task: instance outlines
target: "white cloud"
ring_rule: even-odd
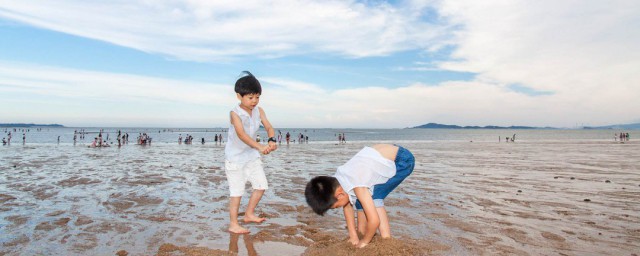
[[[430,122],[465,125],[542,125],[553,124],[571,126],[583,120],[584,115],[604,120],[613,113],[605,111],[586,113],[583,108],[575,108],[574,103],[556,95],[533,97],[511,91],[507,87],[477,81],[463,82],[446,82],[433,86],[418,83],[394,88],[374,87],[328,90],[312,83],[274,77],[259,79],[265,84],[260,104],[265,110],[271,122],[277,127],[362,127],[395,128],[408,127]],[[234,94],[232,85],[223,85],[163,79],[148,77],[0,62],[0,91],[7,99],[0,102],[0,116],[11,121],[60,123],[70,126],[100,125],[117,126],[227,127],[228,112],[237,101]]]
[[[317,85],[305,82],[289,80],[280,78],[268,77],[260,78],[261,84],[267,82],[265,83],[271,84],[282,89],[291,91],[295,93],[316,94],[320,94],[325,93],[325,90],[318,86]]]
[[[514,109],[518,111],[539,116],[539,123],[553,123],[568,125],[577,121],[599,124],[630,121],[638,117],[640,106],[640,68],[640,30],[636,29],[640,24],[640,2],[635,1],[448,1],[443,1],[439,12],[454,25],[458,24],[462,28],[455,32],[453,60],[440,63],[441,68],[452,70],[478,73],[478,80],[504,86],[519,84],[536,90],[553,92],[552,101],[539,100],[537,109]]]
[[[141,76],[89,71],[5,62],[0,62],[0,91],[5,99],[0,106],[0,115],[6,120],[21,120],[25,122],[35,122],[39,120],[50,122],[61,122],[67,125],[91,125],[98,124],[105,125],[114,124],[147,126],[151,124],[181,126],[180,120],[185,120],[189,125],[210,126],[224,123],[223,112],[219,112],[236,103],[232,85],[223,85],[182,81]],[[130,124],[123,123],[125,120],[133,120]]]
[[[52,96],[64,98],[88,98],[100,101],[108,101],[113,100],[117,102],[121,100],[136,101],[171,102],[207,105],[218,105],[214,103],[229,103],[226,96],[214,93],[228,89],[229,86],[164,79],[150,77],[79,70],[32,65],[22,65],[15,63],[0,62],[0,91],[24,92],[30,94]],[[180,94],[190,95],[187,97],[179,97]]]
[[[0,1],[0,16],[39,27],[103,41],[148,52],[161,54],[187,60],[210,61],[246,56],[273,57],[309,53],[329,53],[350,57],[357,57],[386,55],[399,51],[432,46],[436,37],[442,36],[444,28],[423,22],[420,18],[420,13],[427,5],[414,3],[397,6],[382,3],[376,4],[366,4],[355,1],[313,1],[309,0],[295,1],[282,0],[268,1],[222,1],[200,0],[176,1],[104,1],[100,2],[71,0],[49,1],[45,0],[23,1],[5,1]]]
[[[79,126],[93,125],[160,126],[227,126],[228,112],[237,101],[234,94],[232,85],[211,84],[129,75],[0,62],[0,92],[9,99],[0,103],[0,115],[7,120],[34,122],[41,120]],[[511,105],[529,101],[528,97],[491,85],[470,82],[447,83],[436,87],[419,84],[393,89],[379,87],[327,90],[308,82],[272,77],[261,79],[265,86],[260,104],[265,110],[272,123],[279,127],[402,127],[418,125],[428,120],[436,120],[450,123],[471,124],[475,121],[483,122],[480,114],[489,111],[513,121],[516,115],[505,111],[495,111],[499,104]],[[483,96],[486,92],[506,100],[500,102]],[[467,104],[472,104],[475,110],[469,112]]]

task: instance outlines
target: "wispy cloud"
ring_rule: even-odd
[[[111,100],[118,101],[126,100],[133,101],[145,101],[176,102],[188,104],[216,105],[215,103],[227,103],[234,102],[224,95],[214,93],[227,90],[230,86],[199,83],[132,75],[89,71],[34,65],[27,65],[16,63],[0,62],[0,91],[19,92],[65,98],[89,98],[99,101],[107,101]],[[176,97],[183,93],[189,95],[188,97]]]
[[[240,2],[201,0],[179,1],[105,1],[97,3],[92,1],[66,0],[56,1],[36,0],[32,1],[0,1],[0,16],[35,26],[107,42],[148,52],[161,54],[184,60],[211,61],[246,56],[274,57],[301,54],[326,53],[349,57],[381,56],[408,49],[426,48],[439,43],[435,39],[445,34],[442,25],[431,24],[421,19],[420,14],[428,5],[410,2],[398,6],[382,3],[347,1],[290,1],[286,0],[264,1],[244,1]]]
[[[478,81],[456,82],[446,82],[436,85],[414,84],[406,86],[372,87],[330,90],[309,82],[275,77],[258,78],[263,82],[263,94],[260,105],[265,109],[270,120],[278,127],[382,127],[392,128],[413,126],[428,122],[435,122],[466,125],[542,125],[551,124],[568,126],[586,118],[606,120],[620,110],[614,107],[593,111],[594,106],[586,106],[587,110],[575,107],[575,101],[567,100],[573,96],[562,92],[542,97],[534,97],[514,91],[509,86]],[[237,103],[231,80],[228,85],[192,82],[131,75],[68,69],[0,62],[0,92],[9,100],[4,100],[0,109],[0,116],[14,120],[38,120],[44,116],[51,122],[60,122],[69,125],[119,124],[123,125],[196,126],[202,127],[227,126],[229,110]],[[21,106],[18,110],[9,106]]]
[[[640,63],[640,31],[634,28],[640,24],[640,1],[617,1],[597,2],[569,1],[558,2],[554,1],[443,1],[439,12],[451,22],[459,24],[463,28],[456,32],[453,42],[456,46],[452,54],[454,60],[442,62],[438,68],[478,73],[479,78],[503,84],[520,84],[538,91],[548,91],[568,95],[582,101],[595,95],[606,95],[611,91],[627,91],[631,85],[637,89],[632,93],[635,97],[640,96],[640,77],[636,71]],[[637,103],[625,102],[625,108],[637,107]],[[622,98],[608,98],[607,100],[621,103]],[[597,103],[599,100],[590,100],[589,103]]]
[[[235,103],[232,85],[224,85],[192,82],[123,74],[78,70],[19,63],[0,62],[0,91],[5,98],[0,109],[0,115],[10,120],[23,120],[27,122],[34,122],[38,120],[51,120],[48,122],[62,122],[68,125],[89,125],[122,123],[122,125],[147,125],[151,124],[180,126],[181,119],[190,125],[209,126],[215,123],[224,123],[223,113],[211,115],[217,109],[227,108]],[[173,108],[167,106],[179,106]]]

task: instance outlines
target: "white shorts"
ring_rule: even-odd
[[[230,195],[232,197],[239,197],[243,195],[245,191],[245,185],[247,181],[251,182],[253,190],[264,190],[268,189],[268,183],[263,169],[262,162],[260,158],[255,159],[243,164],[233,163],[225,159],[225,171],[229,185]]]

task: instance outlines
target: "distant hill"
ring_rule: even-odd
[[[622,124],[603,126],[597,126],[591,127],[585,126],[584,129],[604,129],[627,130],[631,130],[640,129],[640,123],[634,123],[630,124]]]
[[[42,124],[24,123],[0,123],[0,127],[22,128],[37,127],[64,127],[63,125],[57,124]]]
[[[412,127],[413,128],[436,129],[554,129],[556,128],[548,127],[539,127],[519,126],[511,126],[507,127],[495,126],[492,125],[488,126],[467,126],[449,125],[433,123],[429,123],[423,125]]]

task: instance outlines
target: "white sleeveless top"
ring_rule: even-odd
[[[354,205],[357,198],[353,189],[357,187],[367,187],[373,196],[374,185],[386,183],[388,180],[396,174],[396,169],[395,162],[384,157],[376,150],[370,147],[365,147],[346,163],[338,168],[334,177],[336,178],[342,187],[349,195],[350,202]]]
[[[238,137],[234,127],[231,123],[227,135],[227,143],[225,147],[225,159],[233,163],[245,163],[260,157],[258,150],[253,148],[246,144]],[[235,113],[240,117],[244,131],[252,140],[256,140],[256,136],[261,124],[260,112],[258,107],[255,107],[252,111],[251,117],[250,115],[238,105],[230,111]]]

